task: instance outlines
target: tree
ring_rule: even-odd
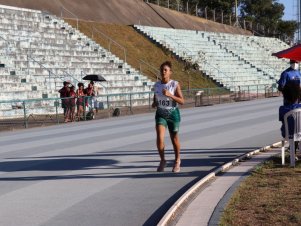
[[[240,7],[241,7],[241,16],[255,22],[267,23],[268,21],[273,22],[274,22],[281,19],[284,14],[283,12],[284,10],[284,5],[279,3],[275,0],[242,0]]]
[[[298,26],[296,21],[286,21],[280,20],[277,27],[278,29],[278,35],[280,35],[284,41],[289,42],[293,41],[295,32]]]
[[[246,21],[249,28],[263,35],[272,36],[278,35],[285,38],[286,40],[290,39],[292,40],[298,24],[294,21],[283,21],[282,18],[284,14],[284,5],[278,2],[278,0],[236,0],[240,9],[240,19],[244,19]],[[192,14],[196,14],[196,5],[201,11],[201,16],[205,17],[205,11],[206,13],[206,18],[211,19],[215,18],[215,21],[231,24],[235,21],[234,14],[235,0],[148,0],[149,3],[158,4],[166,8],[169,2],[169,8],[181,11],[186,12],[187,1],[189,5],[189,12]]]
[[[235,0],[205,0],[207,1],[200,0],[199,2],[199,6],[204,8],[206,7],[213,10],[214,9],[219,11],[223,11],[226,14],[232,14],[235,6]],[[241,0],[238,0],[238,4],[239,4]]]
[[[195,8],[196,4],[197,5],[202,8],[204,8],[206,7],[210,9],[222,10],[226,13],[231,13],[234,6],[235,0],[169,0],[169,2],[170,6],[175,6],[180,5],[185,8],[188,1],[190,7],[188,8]],[[168,1],[168,0],[148,0],[148,1],[149,3],[158,4],[162,6],[166,6]],[[239,4],[241,0],[238,0],[238,4]]]
[[[285,8],[283,4],[280,3],[276,0],[242,0],[240,5],[241,11],[241,17],[248,21],[251,21],[253,25],[253,29],[257,30],[258,29],[260,33],[262,33],[268,36],[274,36],[275,34],[288,37],[292,39],[295,31],[297,27],[296,26],[296,22],[292,21],[283,21],[281,18],[283,17]]]
[[[169,8],[180,11],[185,12],[187,11],[187,5],[188,7],[188,13],[195,15],[197,14],[196,10],[198,9],[198,15],[213,20],[213,19],[218,22],[229,23],[231,24],[230,20],[231,18],[233,23],[234,18],[233,14],[235,14],[234,9],[235,4],[235,0],[144,0],[147,2],[155,4],[159,4],[160,6],[167,7],[169,4]],[[239,4],[241,0],[237,0],[238,4]]]
[[[179,10],[181,11],[183,10],[183,6],[184,2],[183,0],[145,0],[145,2],[147,2],[160,5],[161,6],[166,7],[170,6],[168,7],[175,10]]]

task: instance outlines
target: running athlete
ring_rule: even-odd
[[[184,99],[181,90],[180,85],[177,81],[171,80],[172,68],[171,62],[167,61],[160,66],[160,71],[162,80],[155,83],[154,88],[154,95],[152,107],[157,108],[156,113],[155,119],[156,121],[157,147],[160,157],[160,163],[157,169],[158,172],[163,172],[166,164],[166,161],[164,153],[165,146],[164,139],[166,128],[168,128],[171,140],[173,145],[175,156],[175,160],[172,172],[180,172],[180,166],[181,162],[180,157],[180,145],[178,133],[179,129],[180,119],[181,121],[180,114],[178,107],[178,104],[184,104]]]

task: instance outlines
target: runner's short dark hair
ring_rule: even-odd
[[[162,63],[160,67],[160,70],[162,73],[164,66],[168,66],[171,70],[172,68],[172,63],[170,61],[166,61]]]

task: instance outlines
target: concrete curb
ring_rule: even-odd
[[[167,212],[163,217],[158,224],[158,226],[164,226],[168,225],[168,223],[173,217],[180,206],[198,189],[207,182],[212,179],[218,174],[225,171],[231,167],[236,165],[241,161],[246,158],[248,158],[254,155],[263,151],[267,151],[273,147],[277,147],[277,146],[281,145],[281,142],[276,142],[276,143],[264,147],[247,153],[242,155],[230,162],[223,164],[223,165],[207,175],[195,184],[179,198]]]

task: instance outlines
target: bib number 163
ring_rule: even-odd
[[[159,106],[166,106],[166,107],[170,106],[170,101],[168,100],[159,100],[158,102]]]

